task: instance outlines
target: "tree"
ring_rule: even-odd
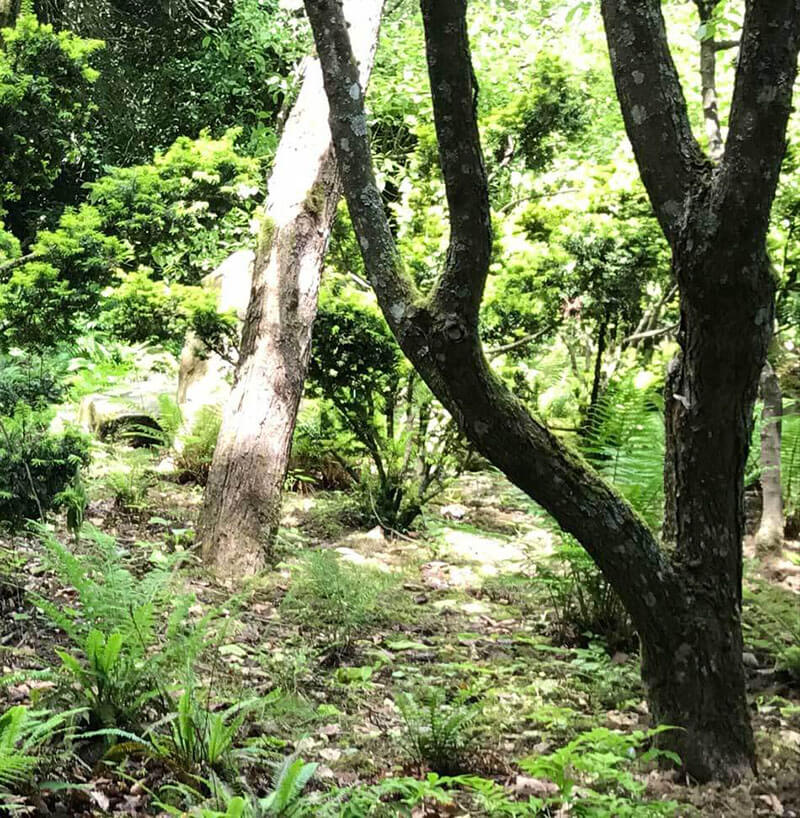
[[[339,169],[329,133],[320,114],[326,107],[319,62],[308,62],[302,88],[283,133],[270,178],[266,210],[254,266],[253,281],[233,390],[227,402],[197,528],[205,562],[224,578],[238,578],[258,572],[269,561],[278,529],[281,495],[288,464],[291,442],[311,348],[311,332],[316,312],[322,261],[340,196]],[[369,78],[377,42],[383,0],[372,0],[367,7],[353,5],[350,16],[360,63],[354,82],[357,89]],[[345,165],[340,170],[345,176],[350,169]]]
[[[782,393],[778,377],[768,361],[762,371],[760,381],[760,393],[763,404],[762,415],[760,465],[761,463],[762,513],[760,524],[755,536],[757,550],[763,554],[780,553],[784,536],[784,518],[781,482],[781,420],[783,412]]]
[[[89,125],[95,109],[92,99],[92,88],[99,74],[91,65],[103,44],[99,41],[82,39],[69,32],[56,33],[51,25],[41,25],[31,13],[21,13],[14,27],[0,30],[0,216],[5,212],[7,227],[24,243],[29,243],[43,220],[59,210],[53,191],[58,182],[77,171],[91,153],[92,141]]]
[[[447,260],[430,291],[422,292],[402,266],[374,180],[362,95],[339,0],[305,0],[324,74],[332,133],[343,170],[344,191],[372,286],[400,346],[476,448],[541,505],[586,548],[620,596],[641,635],[642,671],[655,719],[682,728],[666,734],[688,772],[697,778],[736,780],[756,766],[742,667],[741,603],[743,479],[758,381],[772,332],[775,292],[764,241],[782,159],[800,41],[800,0],[747,2],[727,148],[716,171],[693,135],[658,0],[603,0],[602,10],[617,94],[642,179],[671,251],[681,299],[680,358],[676,367],[669,433],[673,435],[677,545],[669,554],[626,502],[536,420],[490,370],[478,337],[479,309],[491,255],[490,206],[476,116],[477,82],[472,68],[466,22],[466,0],[421,0],[440,162],[448,197],[451,233]]]

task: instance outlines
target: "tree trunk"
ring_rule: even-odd
[[[715,169],[694,138],[675,65],[670,54],[660,0],[602,0],[602,10],[617,93],[642,179],[669,244],[681,297],[681,355],[674,377],[673,415],[676,546],[672,553],[660,548],[651,531],[620,496],[540,425],[490,370],[478,334],[479,308],[491,257],[490,207],[476,118],[476,86],[467,37],[466,0],[421,0],[440,162],[449,205],[451,236],[446,263],[429,294],[421,292],[402,267],[375,183],[360,96],[349,93],[354,81],[347,31],[335,0],[304,0],[322,61],[336,149],[347,153],[352,172],[344,177],[345,194],[370,280],[386,318],[405,353],[475,447],[579,540],[620,596],[641,635],[644,676],[655,718],[680,729],[666,734],[690,774],[699,779],[737,780],[756,766],[742,669],[741,602],[743,479],[758,380],[772,331],[775,295],[764,243],[782,159],[800,43],[800,0],[747,3],[727,145],[721,166]]]
[[[763,403],[762,416],[763,425],[761,431],[761,461],[762,515],[760,525],[755,537],[757,551],[762,554],[779,553],[783,544],[784,530],[784,519],[781,480],[781,438],[782,394],[778,378],[768,361],[762,370],[760,382],[760,390]]]
[[[644,676],[649,688],[654,714],[661,723],[679,725],[688,732],[676,733],[670,740],[696,778],[738,777],[753,767],[754,747],[749,721],[742,663],[741,598],[744,474],[752,432],[752,417],[758,382],[772,331],[774,288],[764,250],[732,251],[728,229],[712,240],[695,229],[678,243],[675,258],[676,274],[682,285],[681,355],[668,383],[672,396],[667,423],[675,492],[671,504],[676,537],[674,560],[682,579],[682,594],[665,616],[674,617],[668,651],[642,631]],[[726,269],[728,275],[713,274]]]
[[[318,60],[307,64],[300,93],[285,127],[270,178],[266,211],[255,259],[252,288],[234,385],[225,409],[198,524],[204,562],[220,577],[230,580],[255,574],[269,562],[278,528],[282,490],[310,352],[312,327],[316,312],[322,261],[341,192],[336,162],[326,121],[328,108]],[[346,12],[351,25],[362,85],[366,85],[374,58],[383,0],[348,0]]]

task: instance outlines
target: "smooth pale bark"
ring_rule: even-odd
[[[677,547],[669,555],[627,503],[536,420],[490,370],[479,341],[478,313],[491,255],[490,208],[476,120],[476,89],[466,27],[466,0],[421,0],[441,167],[449,203],[451,234],[447,261],[430,293],[420,292],[399,259],[374,180],[362,96],[355,93],[348,34],[337,0],[305,0],[322,64],[331,111],[331,128],[342,165],[345,194],[370,280],[388,322],[406,354],[476,448],[543,507],[586,548],[621,597],[641,636],[643,676],[656,719],[681,728],[664,735],[694,777],[733,780],[748,774],[755,764],[741,656],[741,585],[742,481],[757,383],[772,328],[774,292],[765,250],[766,229],[783,154],[800,38],[800,0],[748,3],[725,157],[717,173],[692,134],[683,94],[668,46],[659,0],[604,0],[602,8],[615,80],[627,131],[653,208],[672,248],[682,310],[682,358],[673,378]]]
[[[762,517],[755,538],[756,548],[759,553],[768,554],[779,552],[783,544],[784,532],[784,521],[781,479],[781,440],[782,394],[778,377],[768,362],[761,373],[760,388],[762,402],[761,457]]]
[[[204,561],[220,578],[231,580],[255,574],[269,562],[278,528],[282,490],[288,464],[292,438],[309,359],[323,257],[342,190],[327,121],[328,107],[318,60],[307,61],[301,91],[284,128],[269,183],[266,210],[254,266],[253,282],[234,385],[226,406],[197,528]],[[366,86],[376,51],[383,0],[349,0],[345,7],[359,65],[357,82]]]

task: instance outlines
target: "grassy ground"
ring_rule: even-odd
[[[226,814],[233,793],[268,795],[275,781],[274,764],[294,754],[317,767],[298,804],[311,815],[706,815],[713,816],[800,815],[800,692],[770,654],[770,616],[760,614],[750,628],[752,707],[760,758],[760,777],[733,789],[686,786],[648,760],[649,740],[635,737],[652,727],[639,679],[635,639],[612,629],[605,639],[577,631],[563,620],[563,586],[545,581],[541,574],[558,542],[543,515],[496,473],[463,476],[437,507],[428,509],[419,535],[387,540],[380,531],[351,531],[336,518],[343,497],[315,492],[287,497],[277,570],[238,589],[221,588],[204,573],[193,550],[192,529],[201,495],[198,488],[148,474],[154,463],[143,461],[130,487],[107,477],[114,464],[101,458],[87,523],[115,540],[102,557],[140,583],[180,558],[165,597],[154,592],[155,631],[133,676],[161,659],[165,618],[180,596],[191,593],[182,616],[202,629],[202,645],[181,648],[193,669],[170,689],[141,702],[115,735],[83,711],[69,741],[53,742],[30,780],[70,782],[73,789],[22,787],[19,803],[39,814],[94,815]],[[72,652],[86,667],[86,650],[77,650],[65,628],[57,628],[48,601],[79,630],[89,628],[83,593],[60,578],[38,537],[20,536],[3,542],[0,602],[5,706],[88,707],[86,677],[59,670],[58,650]],[[232,729],[229,749],[215,763],[176,751],[174,703],[189,687],[206,720],[200,733],[208,735],[208,713],[216,713]],[[796,606],[791,544],[764,584],[750,565],[754,592],[779,593],[781,603]],[[88,528],[73,550],[88,557],[86,576],[97,570],[97,541]],[[134,610],[140,588],[132,584],[129,599],[115,599],[121,611]],[[245,701],[244,710],[228,715],[224,708]],[[58,528],[56,538],[68,544],[70,533]]]

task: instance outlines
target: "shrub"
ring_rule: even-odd
[[[89,440],[75,428],[67,428],[62,434],[48,432],[49,416],[41,412],[36,412],[20,404],[12,417],[0,417],[0,518],[16,528],[27,519],[40,519],[57,504],[57,496],[75,479],[80,467],[89,463]]]
[[[405,360],[377,307],[362,294],[334,290],[323,292],[315,325],[314,346],[309,371],[312,392],[327,401],[330,427],[325,430],[338,449],[360,455],[366,461],[361,469],[355,469],[345,458],[342,464],[351,477],[358,478],[354,495],[360,507],[362,523],[368,526],[378,523],[387,530],[406,531],[419,515],[425,503],[441,492],[446,482],[460,470],[460,460],[455,455],[459,439],[455,426]]]
[[[91,66],[92,56],[103,45],[99,41],[82,39],[67,31],[56,33],[52,26],[40,24],[33,14],[21,13],[14,28],[0,30],[0,181],[0,211],[23,198],[22,209],[32,211],[24,217],[19,212],[14,221],[24,221],[19,237],[23,239],[36,219],[31,205],[48,192],[67,169],[76,170],[86,157],[91,141],[88,129],[95,108],[91,102],[91,88],[98,75]]]
[[[12,415],[18,403],[23,403],[38,409],[43,409],[48,405],[60,401],[65,393],[62,384],[64,368],[59,360],[38,355],[20,353],[12,355],[0,355],[0,415]]]
[[[118,286],[106,293],[101,320],[105,329],[115,337],[130,343],[160,344],[178,354],[183,344],[186,332],[190,327],[208,347],[227,353],[235,334],[235,322],[231,316],[221,314],[216,311],[216,294],[202,287],[173,284],[154,279],[152,269],[141,267],[136,270],[120,276]]]
[[[143,267],[152,270],[154,278],[172,283],[196,284],[234,250],[246,245],[250,239],[250,223],[260,199],[262,176],[260,162],[240,154],[234,145],[239,131],[230,130],[217,140],[205,133],[195,140],[180,136],[164,153],[157,153],[150,164],[113,169],[89,186],[89,206],[103,214],[103,232],[127,244],[133,250],[129,270]]]

